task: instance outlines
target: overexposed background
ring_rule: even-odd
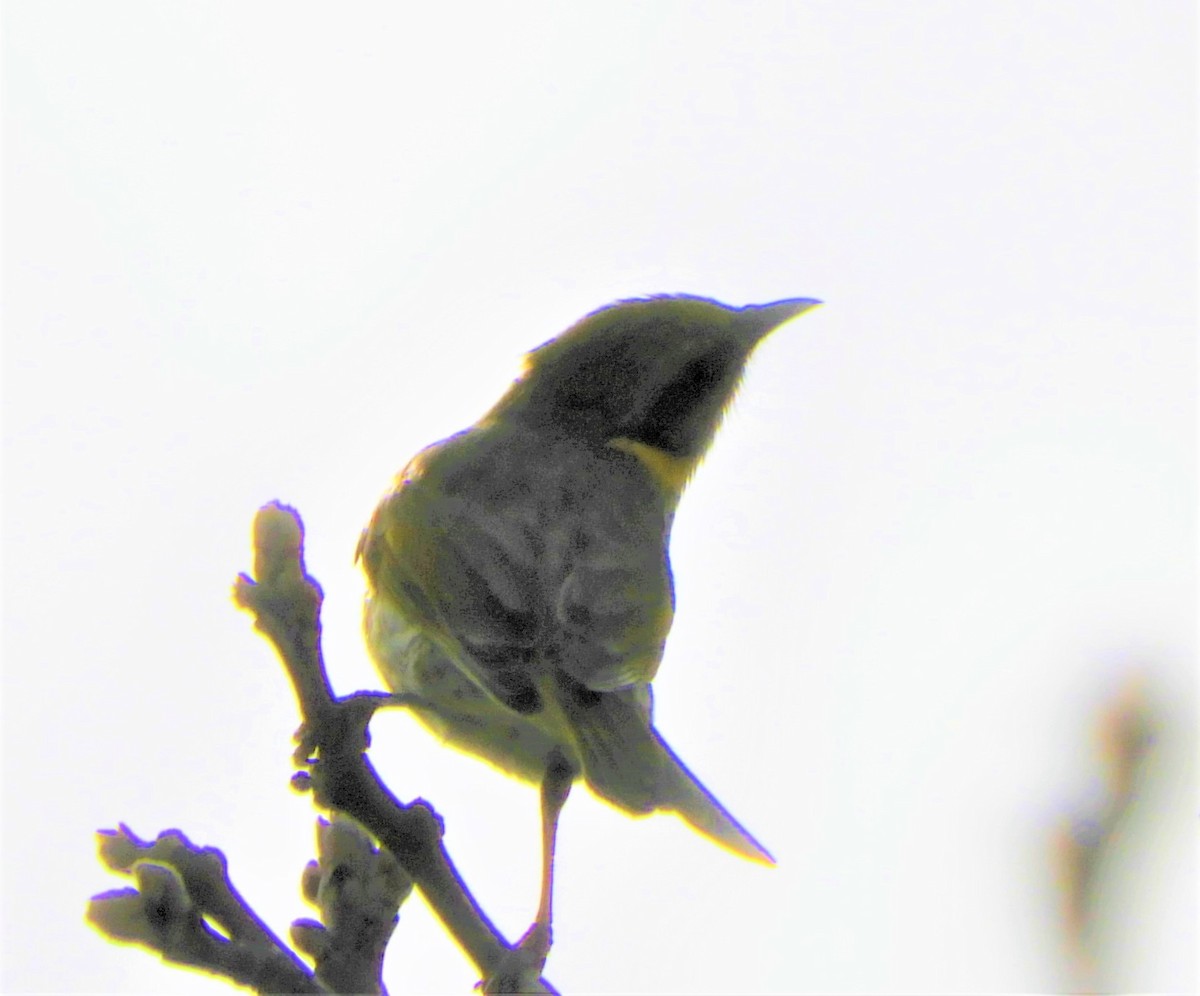
[[[220,992],[220,984],[102,941],[81,919],[88,895],[121,885],[94,861],[92,831],[124,820],[145,837],[171,826],[227,852],[234,880],[278,931],[303,914],[297,880],[313,849],[313,809],[287,788],[295,709],[278,662],[228,596],[236,572],[250,568],[250,518],[270,498],[292,502],[305,516],[309,566],[326,588],[326,653],[339,691],[377,686],[359,636],[358,534],[393,473],[419,448],[472,422],[500,395],[527,350],[614,298],[686,290],[736,304],[814,295],[827,306],[788,325],[760,348],[733,413],[680,509],[674,545],[679,611],[657,687],[659,727],[684,759],[780,860],[773,871],[736,860],[666,816],[634,821],[577,791],[562,820],[555,948],[546,975],[566,992],[1047,991],[1073,984],[1060,950],[1050,838],[1060,818],[1094,806],[1100,782],[1090,723],[1127,674],[1142,675],[1160,728],[1146,780],[1104,884],[1101,979],[1115,990],[1187,990],[1195,987],[1195,13],[1191,2],[621,2],[488,4],[12,2],[4,4],[4,991]],[[438,745],[405,715],[377,719],[374,759],[400,797],[427,796],[447,820],[447,844],[488,913],[515,939],[535,911],[539,852],[536,793]],[[392,992],[469,992],[475,973],[416,899],[405,906],[387,966]]]

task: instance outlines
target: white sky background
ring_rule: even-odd
[[[236,572],[249,568],[252,513],[273,497],[295,504],[308,525],[308,565],[325,587],[326,656],[339,691],[378,686],[361,644],[355,542],[390,477],[418,448],[473,421],[502,393],[524,352],[610,299],[684,290],[739,304],[814,295],[828,304],[784,328],[759,349],[736,407],[680,509],[673,549],[680,611],[657,684],[659,728],[693,769],[779,859],[773,871],[736,860],[666,816],[634,821],[577,791],[562,819],[555,948],[546,975],[566,992],[1047,991],[1069,985],[1057,945],[1049,836],[1057,818],[1093,801],[1099,784],[1090,723],[1126,673],[1143,673],[1162,726],[1148,781],[1106,882],[1104,979],[1113,989],[1186,990],[1195,987],[1194,10],[1188,1],[452,4],[39,3],[4,4],[4,990],[214,993],[222,985],[104,942],[81,921],[87,896],[122,884],[94,861],[92,831],[124,820],[145,837],[172,826],[227,852],[234,880],[277,930],[306,914],[297,881],[314,848],[312,804],[288,789],[295,709],[279,664],[228,596]],[[447,845],[488,913],[515,939],[535,911],[539,852],[536,793],[438,745],[403,714],[377,719],[375,761],[401,798],[428,797],[447,820]],[[387,968],[393,992],[468,992],[476,975],[417,900],[405,906]]]

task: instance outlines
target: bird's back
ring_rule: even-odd
[[[442,697],[448,709],[479,691],[504,706],[506,724],[522,719],[542,728],[547,745],[561,741],[577,723],[563,727],[562,710],[594,709],[601,696],[615,693],[638,712],[649,709],[647,685],[658,665],[673,614],[667,547],[671,502],[639,459],[617,448],[592,446],[510,425],[484,425],[424,450],[402,474],[392,495],[381,505],[363,542],[362,555],[372,587],[368,624],[394,661],[385,669],[394,690]],[[471,723],[443,723],[442,735],[490,759],[503,745],[471,743]],[[445,688],[450,665],[470,680]],[[528,752],[530,737],[524,737],[520,751]]]

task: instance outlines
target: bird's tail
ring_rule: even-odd
[[[676,812],[695,828],[720,845],[744,857],[761,863],[774,865],[774,858],[733,816],[708,790],[683,763],[652,726],[649,731],[655,742],[655,747],[661,758],[662,795],[667,802],[658,808],[667,808]]]
[[[775,864],[771,854],[733,817],[680,760],[650,723],[649,694],[628,689],[600,695],[600,702],[590,703],[587,709],[570,709],[587,783],[599,795],[629,812],[644,814],[656,810],[673,811],[714,842],[746,858],[765,864]]]

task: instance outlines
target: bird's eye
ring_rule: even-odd
[[[689,408],[706,395],[719,384],[726,369],[726,358],[718,351],[696,359],[687,364],[681,372],[669,382],[656,401],[656,405],[669,410]]]
[[[661,388],[629,437],[674,455],[685,455],[701,441],[695,438],[698,417],[703,423],[705,415],[711,407],[733,366],[734,357],[729,350],[716,349],[690,361]]]

